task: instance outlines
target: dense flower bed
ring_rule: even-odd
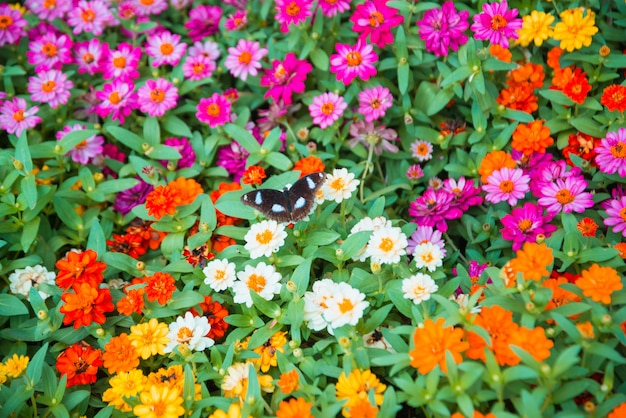
[[[624,41],[626,2],[606,2],[525,2],[428,2],[372,0],[228,0],[207,6],[190,0],[29,0],[0,6],[0,272],[4,283],[0,295],[0,416],[273,417],[512,417],[517,416],[626,417],[626,291],[623,286],[626,252],[626,102]]]

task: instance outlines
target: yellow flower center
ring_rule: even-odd
[[[500,190],[505,193],[510,193],[512,192],[514,188],[514,184],[512,181],[508,180],[505,180],[501,182],[499,186]]]
[[[194,63],[192,68],[194,73],[199,74],[200,74],[204,71],[206,67],[204,64],[200,63]]]
[[[495,15],[492,19],[491,24],[491,29],[495,31],[499,31],[507,26],[507,21],[503,16],[499,15]]]
[[[347,60],[348,66],[356,66],[360,65],[362,61],[362,57],[360,53],[357,51],[352,51],[347,54],[346,58]]]
[[[287,6],[285,10],[288,15],[294,17],[292,16],[297,16],[300,12],[300,8],[296,2],[295,1],[291,1]]]
[[[625,159],[626,159],[626,143],[620,142],[618,142],[618,143],[610,148],[611,155],[616,158]]]
[[[370,14],[369,23],[371,27],[377,27],[383,23],[384,22],[384,18],[382,14],[380,12],[376,11]]]
[[[149,6],[153,4],[154,2],[154,0],[140,0],[141,4],[146,5],[144,6]]]
[[[435,260],[433,256],[432,253],[428,252],[421,255],[421,258],[424,263],[430,263]]]
[[[160,103],[165,99],[165,93],[163,90],[159,89],[155,89],[150,92],[150,97],[151,101],[155,102]]]
[[[270,230],[266,230],[256,235],[256,239],[260,244],[264,244],[265,245],[271,242],[273,235],[271,231]]]
[[[178,330],[177,337],[177,341],[181,344],[186,344],[190,341],[193,336],[193,332],[187,327],[182,327]]]
[[[44,0],[43,2],[43,6],[47,9],[53,9],[55,8],[57,3],[56,0]]]
[[[4,30],[6,29],[13,24],[13,19],[8,15],[0,15],[0,29]]]
[[[393,240],[389,238],[383,238],[379,246],[380,249],[385,252],[388,252],[392,250],[394,246],[393,244]]]
[[[335,190],[338,191],[342,190],[345,186],[345,184],[342,178],[338,178],[331,182],[330,187]]]
[[[90,53],[88,52],[84,54],[82,58],[85,63],[90,64],[95,60],[95,57]]]
[[[224,280],[226,276],[226,274],[225,270],[217,270],[214,275],[214,279],[218,281]]]
[[[249,278],[247,284],[248,288],[258,293],[259,292],[264,289],[264,288],[266,284],[266,280],[264,276],[255,274],[252,274]]]
[[[174,50],[174,48],[172,44],[170,43],[164,43],[160,46],[160,50],[163,55],[170,55]]]
[[[24,112],[23,110],[19,110],[15,112],[14,111],[13,117],[16,122],[20,122],[24,121],[25,117],[24,116]]]
[[[112,62],[115,67],[120,68],[120,69],[125,67],[126,65],[126,61],[125,57],[120,55],[120,56],[115,57]]]
[[[80,150],[86,147],[87,146],[87,142],[88,141],[84,140],[74,146],[75,149]]]
[[[121,102],[121,98],[118,92],[116,90],[109,95],[109,102],[114,105],[115,105]]]
[[[96,13],[91,9],[88,9],[81,11],[81,18],[86,22],[92,22],[96,17]]]
[[[626,222],[626,207],[624,208],[622,208],[619,213],[620,216],[623,221]]]
[[[215,103],[212,103],[208,105],[206,111],[208,115],[212,117],[216,117],[220,115],[220,110],[221,110],[219,105]]]
[[[345,314],[345,313],[349,312],[354,308],[354,304],[347,298],[345,298],[338,304],[340,312]]]
[[[56,87],[56,83],[54,81],[50,80],[49,80],[42,84],[42,90],[47,93],[48,93],[52,92],[55,88]]]
[[[335,108],[335,107],[332,103],[328,102],[321,105],[320,110],[324,115],[330,116],[333,112]]]
[[[561,189],[561,190],[557,192],[555,196],[557,201],[561,204],[565,205],[574,201],[575,197],[568,189]]]
[[[528,219],[524,219],[518,222],[518,227],[520,230],[520,231],[524,232],[528,230],[532,227],[532,222]]]
[[[370,107],[374,109],[376,109],[380,108],[381,104],[379,100],[377,99],[373,99],[370,103]]]
[[[57,55],[57,48],[53,43],[49,42],[47,42],[47,43],[43,45],[41,51],[49,57],[53,57]]]
[[[252,55],[250,52],[246,51],[243,51],[238,58],[238,61],[243,64],[248,64],[250,63],[252,59]]]

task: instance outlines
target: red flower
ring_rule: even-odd
[[[254,184],[261,185],[264,179],[267,177],[264,168],[259,166],[250,166],[244,171],[242,178],[242,182],[245,184]]]
[[[223,337],[229,325],[225,322],[224,318],[230,313],[218,302],[213,302],[211,296],[205,296],[203,302],[199,303],[199,305],[203,313],[208,319],[211,328],[209,332],[206,336],[211,339],[216,340]],[[190,311],[195,316],[200,316],[200,313],[194,308],[190,309]]]
[[[568,145],[561,151],[568,165],[575,166],[571,160],[570,155],[572,154],[576,155],[589,162],[592,166],[596,166],[595,158],[596,154],[595,150],[596,144],[599,144],[599,139],[583,133],[576,134],[570,134],[568,138]]]
[[[607,106],[608,110],[611,111],[617,110],[620,112],[626,111],[626,86],[618,85],[610,85],[604,89],[601,99],[601,104]]]
[[[73,326],[77,330],[81,325],[87,326],[94,322],[102,325],[106,320],[105,313],[114,311],[114,307],[109,288],[101,289],[95,288],[86,283],[73,286],[75,293],[69,293],[67,292],[62,295],[62,299],[65,303],[60,309],[61,313],[65,314],[62,324],[67,325],[74,322]]]
[[[67,254],[67,258],[57,261],[56,266],[59,270],[56,280],[56,284],[63,289],[67,289],[75,285],[86,283],[96,289],[103,280],[103,272],[106,268],[106,264],[102,262],[97,262],[97,253],[90,249],[80,253],[72,251]]]
[[[125,234],[123,235],[113,234],[114,240],[107,240],[106,243],[111,248],[110,252],[117,252],[127,254],[132,258],[137,259],[147,251],[143,244],[143,239],[141,236],[132,234]]]
[[[572,75],[570,79],[563,88],[562,92],[566,95],[573,101],[579,104],[583,104],[588,94],[591,89],[591,86],[587,80],[586,73],[580,70],[582,69],[576,68]]]
[[[125,289],[126,296],[122,297],[117,303],[117,309],[120,314],[128,316],[132,315],[132,313],[142,314],[142,311],[145,306],[143,297],[145,292],[144,288],[140,288],[136,289],[131,290]]]
[[[153,276],[149,276],[144,279],[147,284],[145,288],[146,294],[150,302],[157,300],[160,305],[166,304],[176,289],[175,283],[175,279],[168,273],[156,272]]]
[[[127,233],[140,236],[143,240],[142,245],[147,251],[147,248],[154,250],[158,249],[162,241],[167,234],[167,233],[160,231],[154,230],[151,226],[153,222],[149,221],[143,221],[139,219],[134,219],[126,230]]]
[[[67,387],[82,384],[90,384],[95,382],[97,378],[98,367],[102,366],[102,353],[99,349],[95,349],[84,342],[78,342],[69,347],[57,358],[56,367],[59,373],[67,376]]]
[[[577,223],[577,229],[581,232],[582,236],[590,237],[595,236],[597,231],[598,225],[594,220],[588,217],[586,217]]]

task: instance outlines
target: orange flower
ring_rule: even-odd
[[[621,85],[610,85],[604,89],[600,102],[607,107],[609,111],[615,111],[624,112],[626,109],[626,87]]]
[[[235,244],[236,242],[233,238],[222,235],[213,235],[211,238],[212,247],[215,252],[220,252],[224,250],[226,248],[230,246]]]
[[[582,323],[576,324],[576,327],[584,339],[592,339],[595,337],[593,325],[588,321]]]
[[[300,177],[303,177],[309,174],[320,172],[322,172],[325,170],[325,166],[321,159],[317,157],[313,156],[309,156],[301,159],[295,163],[293,170],[296,171],[300,171]]]
[[[597,231],[598,225],[594,220],[588,217],[586,217],[577,223],[577,229],[581,232],[582,236],[590,237],[595,236]]]
[[[483,414],[478,411],[475,410],[473,415],[472,418],[496,418],[496,416],[492,413]],[[459,412],[454,412],[456,413],[452,414],[450,418],[466,418],[463,414]]]
[[[516,272],[512,269],[511,264],[511,260],[508,260],[502,268],[500,272],[500,277],[503,281],[506,287],[515,287],[517,284],[517,279]]]
[[[288,401],[282,401],[279,403],[279,407],[276,413],[276,418],[313,418],[311,411],[312,404],[306,401],[302,398],[293,398]]]
[[[591,86],[588,81],[585,72],[583,72],[577,67],[569,81],[565,84],[562,90],[564,94],[568,96],[572,101],[579,104],[583,104],[588,94],[591,89]]]
[[[491,44],[489,48],[489,51],[492,56],[501,61],[509,63],[511,62],[512,54],[510,50],[501,46],[497,44]]]
[[[582,289],[583,295],[590,298],[594,301],[609,304],[611,303],[611,294],[615,291],[621,290],[623,287],[620,276],[615,269],[608,267],[602,267],[595,263],[588,269],[582,271],[582,277],[576,281],[576,285]]]
[[[282,373],[277,383],[278,387],[280,388],[281,392],[287,395],[291,394],[295,390],[299,389],[299,375],[296,369],[292,369],[291,371]]]
[[[247,168],[244,172],[242,176],[242,182],[245,184],[254,184],[261,185],[263,181],[267,176],[263,167],[253,165]]]
[[[436,323],[431,319],[427,319],[424,323],[423,328],[417,328],[413,336],[415,345],[415,349],[409,353],[411,360],[411,366],[417,368],[419,373],[424,374],[429,372],[439,365],[444,373],[447,373],[446,356],[448,350],[452,355],[454,360],[457,364],[462,361],[462,357],[460,353],[468,349],[470,346],[467,341],[462,341],[463,335],[463,329],[452,327],[444,327],[444,318],[438,318]]]
[[[573,77],[574,73],[571,67],[566,67],[566,68],[556,71],[552,79],[552,87],[556,89],[561,90],[567,85]]]
[[[175,180],[169,183],[166,187],[170,188],[175,191],[180,200],[177,205],[187,205],[193,203],[198,195],[202,194],[204,191],[199,183],[193,179],[188,179],[184,177],[180,177]]]
[[[354,404],[345,411],[342,411],[344,417],[359,418],[377,418],[378,408],[372,405],[367,398],[362,398],[357,400]]]
[[[560,58],[563,52],[564,51],[560,48],[555,46],[548,52],[547,57],[547,65],[551,68],[556,71],[561,69],[560,62]]]
[[[145,306],[143,297],[145,292],[144,288],[140,288],[136,289],[124,289],[126,296],[122,297],[117,303],[117,309],[120,314],[128,316],[132,315],[132,313],[142,314],[143,309]]]
[[[607,416],[607,418],[621,418],[626,416],[626,402],[623,402],[612,410]]]
[[[500,94],[496,99],[497,103],[513,110],[519,110],[528,113],[532,113],[538,109],[538,98],[534,93],[533,87],[528,83],[514,84],[508,88],[501,90]]]
[[[218,185],[218,190],[210,192],[210,196],[213,203],[216,203],[219,198],[220,197],[227,192],[241,190],[242,186],[238,183],[229,183],[223,182]]]
[[[518,67],[510,72],[510,78],[506,81],[510,86],[516,84],[529,83],[532,88],[542,88],[545,77],[543,66],[539,64],[528,63]]]
[[[494,171],[499,170],[506,167],[512,169],[516,167],[516,163],[512,156],[504,151],[498,150],[500,151],[493,151],[486,154],[482,161],[478,170],[478,172],[481,176],[481,180],[483,183],[487,183],[487,179]]]
[[[543,121],[538,120],[527,124],[519,124],[512,135],[512,147],[526,155],[530,155],[534,152],[545,153],[547,147],[551,146],[554,142],[553,138],[550,137],[550,132],[549,128],[543,125]]]
[[[512,313],[497,305],[489,307],[483,307],[480,312],[474,319],[474,325],[481,327],[488,333],[491,341],[491,346],[479,335],[470,331],[467,332],[467,337],[470,347],[466,354],[467,358],[486,360],[485,350],[488,349],[494,353],[496,359],[500,365],[514,365],[519,363],[519,359],[509,347],[509,342],[513,333],[517,332],[519,327],[512,319]]]
[[[122,372],[127,372],[135,368],[139,365],[139,356],[135,348],[131,343],[127,333],[123,333],[118,336],[112,337],[104,347],[104,352],[102,356],[103,361],[103,365],[108,371],[111,374]]]
[[[79,329],[82,325],[87,326],[94,322],[102,325],[106,320],[105,313],[114,311],[114,307],[109,288],[100,289],[92,287],[90,284],[83,283],[74,287],[75,293],[64,293],[61,297],[65,304],[60,308],[60,312],[64,314],[63,323],[65,325],[72,323],[75,329]]]
[[[149,301],[152,302],[156,300],[161,305],[166,304],[176,289],[175,280],[169,273],[156,272],[153,276],[146,276],[144,279],[147,284],[145,288],[145,292]]]
[[[67,376],[67,381],[66,386],[69,387],[81,384],[90,384],[96,382],[98,369],[102,364],[102,354],[100,350],[92,347],[84,342],[79,342],[70,346],[58,356],[56,363],[56,367],[59,373]]]
[[[56,284],[63,289],[67,289],[75,285],[86,283],[92,287],[97,288],[103,280],[103,272],[106,268],[106,264],[102,262],[97,262],[97,253],[90,249],[83,252],[70,251],[65,259],[57,261],[56,266],[59,270],[56,279]]]
[[[143,245],[143,240],[141,236],[130,234],[119,235],[117,234],[113,234],[113,240],[107,240],[106,243],[110,248],[110,252],[118,252],[126,254],[135,259],[138,259],[142,255],[146,253],[147,249]]]
[[[142,244],[144,248],[148,248],[155,250],[159,248],[160,244],[164,238],[168,234],[161,231],[154,230],[151,226],[153,222],[149,221],[144,221],[137,219],[135,219],[126,230],[126,233],[140,236],[143,240]]]
[[[169,187],[160,185],[153,189],[146,197],[145,205],[149,215],[154,217],[156,220],[160,219],[167,214],[170,215],[174,215],[179,204],[180,200],[180,196],[177,194],[179,190]]]
[[[613,248],[615,248],[618,252],[618,254],[621,258],[626,259],[626,243],[622,242],[624,243],[619,243],[614,245]]]
[[[550,357],[550,350],[554,345],[553,341],[549,339],[545,336],[545,330],[541,327],[535,327],[534,329],[530,329],[523,327],[519,327],[515,332],[511,334],[509,342],[510,344],[521,348],[527,352],[539,362],[541,362]]]
[[[206,337],[216,340],[223,337],[229,325],[224,319],[229,313],[218,301],[212,301],[212,296],[204,296],[204,301],[198,304],[202,311],[202,315],[206,316],[211,327],[211,328]],[[200,316],[200,313],[194,308],[190,309],[190,311],[195,316]]]
[[[545,243],[540,244],[525,242],[522,249],[516,252],[516,258],[511,260],[511,268],[517,273],[523,273],[525,280],[539,280],[550,275],[550,271],[546,268],[553,262],[554,258],[552,254],[552,249],[548,247]]]
[[[559,285],[564,284],[570,282],[564,277],[562,276],[557,278],[550,278],[543,281],[542,286],[548,288],[552,290],[552,296],[550,300],[545,307],[545,311],[550,310],[569,303],[576,302],[580,301],[582,299],[574,293],[570,292],[566,290]]]

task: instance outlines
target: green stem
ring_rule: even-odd
[[[469,264],[469,262],[465,257],[464,255],[460,253],[460,251],[456,245],[454,243],[450,236],[449,236],[446,231],[443,235],[446,240],[446,243],[449,244],[453,251],[459,253],[459,257],[464,263]]]
[[[374,148],[373,144],[367,144],[369,145],[367,162],[365,162],[365,166],[361,180],[359,192],[361,202],[364,203],[364,188],[365,180],[370,170],[373,170],[373,166],[372,161],[374,152]]]

